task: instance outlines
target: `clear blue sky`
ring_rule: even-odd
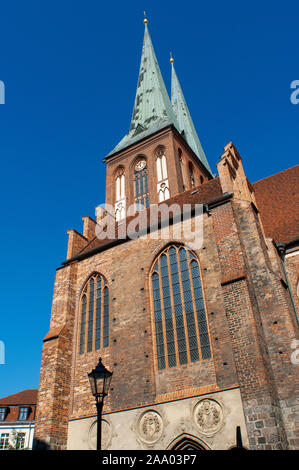
[[[213,171],[224,146],[232,139],[240,152],[248,178],[252,182],[297,164],[299,149],[299,106],[290,102],[290,82],[299,80],[298,33],[299,4],[295,2],[252,1],[248,2],[218,0],[213,2],[152,0],[122,2],[78,1],[19,1],[1,2],[0,15],[0,78],[6,85],[6,105],[0,105],[1,204],[1,292],[0,301],[1,321],[0,340],[4,341],[6,350],[6,365],[0,365],[0,397],[28,388],[38,387],[42,340],[49,328],[55,270],[66,257],[67,228],[82,230],[81,216],[88,215],[94,217],[94,207],[104,201],[105,169],[102,159],[115,146],[128,130],[134,101],[143,37],[143,9],[148,12],[150,33],[166,85],[170,89],[169,51],[173,52],[177,72],[198,133]]]

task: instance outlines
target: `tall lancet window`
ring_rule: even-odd
[[[181,170],[182,179],[183,185],[183,189],[185,192],[186,188],[186,184],[185,169],[185,164],[184,159],[182,153],[182,151],[179,147],[178,152],[179,159]]]
[[[188,166],[189,174],[189,178],[190,188],[193,188],[195,185],[194,168],[192,163],[190,161]]]
[[[159,203],[163,201],[170,198],[169,184],[168,180],[167,169],[167,165],[164,147],[159,147],[156,151],[156,157],[157,179],[158,182],[157,187],[158,197]]]
[[[116,221],[119,221],[125,218],[126,212],[125,188],[125,177],[124,170],[120,169],[117,173],[115,184],[116,185],[115,212],[115,217]]]
[[[136,213],[143,209],[149,207],[149,202],[148,179],[148,173],[146,161],[143,159],[138,162],[135,166],[134,172],[135,186],[135,199]]]
[[[169,368],[210,358],[211,353],[209,336],[198,261],[193,252],[182,247],[170,246],[160,254],[151,271],[151,279],[153,310],[154,315],[156,360],[158,369]]]
[[[94,274],[88,281],[84,287],[80,301],[80,316],[81,314],[80,325],[79,354],[83,354],[86,352],[94,351],[109,345],[109,292],[106,280],[99,274]]]

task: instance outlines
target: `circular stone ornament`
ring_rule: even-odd
[[[163,429],[163,422],[161,417],[156,411],[147,411],[141,415],[138,425],[138,433],[142,441],[148,444],[154,443],[161,437]]]
[[[107,449],[110,443],[112,435],[111,432],[111,427],[107,420],[102,419],[102,426],[101,445],[101,449]],[[97,420],[91,424],[89,431],[88,440],[89,448],[92,450],[96,450],[97,446]]]
[[[203,399],[195,405],[194,414],[194,419],[198,428],[203,434],[208,435],[212,435],[216,433],[221,427],[223,423],[223,412],[222,408],[218,402],[214,400],[210,399]]]

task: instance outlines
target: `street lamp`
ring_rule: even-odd
[[[95,369],[92,370],[88,375],[92,393],[96,400],[97,412],[97,450],[101,450],[101,424],[103,404],[104,398],[108,393],[109,388],[113,373],[108,370],[103,366],[101,358],[99,358],[99,362]]]

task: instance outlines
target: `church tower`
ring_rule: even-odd
[[[103,212],[98,212],[97,221],[88,216],[83,217],[83,233],[70,229],[66,259],[56,271],[50,327],[44,338],[35,431],[35,447],[41,449],[95,449],[97,423],[95,405],[87,376],[101,357],[104,365],[113,372],[111,387],[104,403],[102,424],[102,448],[109,450],[223,450],[235,448],[242,441],[246,449],[298,449],[296,430],[296,397],[298,393],[298,371],[293,349],[298,337],[298,299],[294,293],[298,279],[298,223],[289,209],[288,195],[299,184],[298,166],[252,184],[247,179],[240,154],[231,141],[227,144],[217,164],[218,175],[213,175],[196,131],[171,58],[172,82],[170,100],[161,74],[145,19],[145,30],[137,89],[129,131],[106,157],[106,208],[112,218],[116,236],[104,237]],[[118,234],[145,215],[145,229],[139,237]],[[152,207],[158,211],[163,207],[169,209],[168,218],[163,213],[153,228],[151,221]],[[173,213],[174,206],[180,210],[189,207],[188,218]],[[196,243],[191,244],[190,229]],[[164,221],[168,230],[165,238]]]
[[[128,206],[135,205],[135,212],[139,211],[141,207],[148,207],[168,199],[212,178],[212,173],[197,135],[177,77],[173,68],[172,85],[172,97],[170,101],[161,73],[148,29],[147,21],[145,17],[145,29],[140,68],[134,105],[129,131],[104,160],[107,166],[106,203],[114,207],[116,220],[124,218]]]

